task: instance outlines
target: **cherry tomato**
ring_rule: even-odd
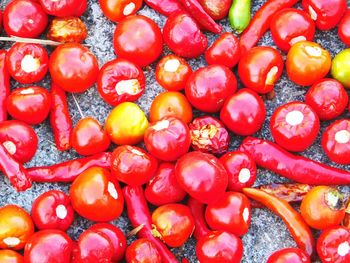
[[[122,182],[132,186],[138,186],[144,184],[150,180],[154,175],[158,167],[158,163],[156,159],[151,155],[142,149],[134,146],[125,145],[117,147],[113,152],[111,159],[111,167],[112,175],[117,179]]]
[[[309,13],[312,19],[315,20],[316,26],[319,30],[329,30],[333,28],[338,24],[345,12],[347,8],[347,0],[302,0],[302,5],[304,10]]]
[[[117,25],[114,34],[114,41],[113,39],[115,53],[119,57],[127,59],[142,67],[149,65],[157,59],[162,52],[162,35],[158,25],[154,21],[147,17],[142,15],[132,15],[127,17]]]
[[[339,226],[335,226],[337,227],[330,228],[323,231],[317,241],[317,251],[320,258],[323,262],[341,263],[345,263],[350,261],[350,230],[346,228]]]
[[[5,7],[3,17],[4,28],[6,32],[9,36],[14,36],[26,38],[35,38],[39,37],[41,33],[45,30],[48,23],[48,17],[40,4],[30,0],[13,0]]]
[[[220,115],[220,120],[225,124],[228,129],[237,134],[245,136],[250,135],[260,130],[264,122],[266,114],[265,106],[263,100],[258,95],[258,94],[251,90],[246,88],[240,90],[235,94],[234,94],[226,100],[221,110]]]
[[[39,0],[43,8],[47,14],[58,17],[68,17],[72,16],[79,17],[86,11],[87,7],[87,0],[61,0],[57,1],[49,0]]]
[[[24,251],[24,262],[27,263],[41,262],[60,263],[65,263],[70,262],[72,252],[73,248],[73,242],[67,234],[61,230],[53,229],[48,230],[42,230],[37,232],[31,236],[26,245]]]
[[[343,84],[345,88],[350,89],[350,80],[349,76],[350,72],[350,67],[348,67],[348,65],[350,58],[350,48],[343,50],[336,55],[333,59],[332,61],[331,72],[332,77],[337,80]]]
[[[350,12],[348,9],[345,14],[341,20],[338,26],[338,35],[342,42],[346,44],[348,46],[350,46]]]
[[[155,122],[160,120],[165,117],[175,117],[181,120],[188,124],[192,119],[192,108],[186,97],[182,93],[173,91],[167,91],[169,92],[164,92],[157,95],[154,99],[151,105],[150,110],[150,121]]]
[[[16,205],[7,205],[0,208],[0,249],[8,249],[19,250],[23,248],[31,236],[34,232],[34,225],[32,220],[29,214],[25,210],[20,207]]]
[[[221,262],[230,263],[236,263],[241,261],[243,254],[243,245],[241,240],[233,234],[227,232],[221,231],[212,231],[198,241],[196,247],[196,253],[197,257],[200,262],[213,263]]]
[[[344,198],[340,192],[335,188],[327,186],[316,186],[307,193],[303,199],[300,208],[301,214],[308,225],[316,229],[326,229],[326,228],[338,225],[341,223],[345,215],[345,211]]]
[[[225,32],[217,38],[211,46],[206,50],[205,54],[205,58],[208,64],[210,65],[214,64],[218,64],[226,66],[230,68],[234,67],[238,62],[240,58],[239,40],[233,33]]]
[[[103,13],[107,18],[114,22],[120,22],[128,16],[133,15],[141,8],[143,0],[99,0],[99,3]]]
[[[73,208],[77,213],[86,218],[93,221],[103,222],[110,221],[120,216],[123,210],[124,200],[118,181],[113,177],[107,169],[96,167],[92,167],[83,172],[75,179],[70,188],[70,195]]]
[[[163,28],[163,38],[166,45],[176,54],[182,57],[188,58],[192,58],[200,56],[206,50],[208,43],[206,36],[202,33],[198,25],[194,19],[190,15],[185,12],[180,11],[176,12],[169,16]]]
[[[236,91],[237,87],[237,81],[235,76],[230,69],[225,66],[219,65],[212,65],[205,67],[201,68],[192,73],[188,80],[186,84],[185,89],[186,96],[191,104],[196,108],[202,111],[212,113],[219,111],[222,107],[226,99]]]
[[[252,89],[258,93],[263,94],[267,93],[273,90],[275,83],[280,77],[282,73],[284,65],[283,59],[280,53],[275,49],[271,47],[266,47],[255,47],[250,50],[243,55],[240,60],[238,66],[238,74],[243,84],[248,88]]]
[[[184,154],[177,162],[175,168],[175,172],[176,178],[180,186],[191,196],[201,202],[206,204],[211,203],[215,203],[224,193],[227,187],[228,181],[227,174],[223,166],[216,157],[210,154],[195,151]]]
[[[34,200],[32,206],[31,215],[34,223],[37,228],[41,230],[44,229],[57,229],[65,231],[70,227],[74,220],[74,211],[69,197],[64,192],[57,190],[51,190],[42,194]]]
[[[270,125],[271,134],[276,142],[277,143],[284,148],[290,151],[297,152],[303,151],[310,147],[316,138],[320,128],[320,122],[318,116],[312,108],[305,103],[294,101],[285,104],[276,109],[271,118]]]
[[[13,120],[6,121],[0,122],[0,142],[6,149],[15,159],[21,163],[29,162],[34,156],[37,150],[38,146],[38,138],[33,128],[25,123],[20,121]]]
[[[288,77],[294,82],[299,85],[304,86],[308,86],[314,84],[316,81],[325,77],[329,71],[331,66],[331,57],[329,52],[316,43],[308,41],[300,41],[292,46],[289,51],[287,56],[286,63],[286,68]]]
[[[154,176],[148,183],[145,189],[144,193],[146,198],[148,202],[156,206],[160,206],[166,204],[179,202],[185,198],[186,192],[181,188],[176,179],[175,174],[175,165],[171,163],[161,163],[158,168]]]
[[[84,46],[78,43],[67,43],[61,45],[57,47],[51,55],[49,63],[49,68],[51,76],[53,81],[63,89],[68,92],[82,92],[86,90],[94,84],[97,78],[99,69],[97,60],[95,56]]]
[[[23,88],[18,88],[13,91],[8,97],[6,103],[8,112],[12,117],[16,119],[28,123],[26,124],[35,125],[41,123],[46,119],[50,111],[51,107],[51,96],[49,92],[45,89],[41,87],[35,86]]]
[[[105,125],[105,129],[110,138],[114,143],[119,145],[130,144],[136,144],[142,141],[144,136],[145,131],[149,125],[148,121],[143,111],[135,103],[127,102],[123,102],[114,108],[107,117]],[[132,118],[129,117],[132,116]]]
[[[243,188],[247,187],[251,187],[254,183],[256,179],[257,169],[256,165],[252,157],[246,153],[237,151],[233,151],[225,154],[219,159],[225,168],[227,172],[228,176],[228,190],[241,192]]]
[[[47,38],[51,40],[63,43],[73,43],[71,42],[79,43],[83,42],[86,38],[88,34],[87,27],[81,19],[77,17],[65,17],[61,18],[55,18],[52,20],[47,33]]]
[[[338,120],[331,124],[325,131],[322,137],[322,147],[329,159],[337,163],[342,164],[350,164],[350,121],[347,119],[341,119],[343,120]]]
[[[177,204],[169,204],[163,205],[157,208],[152,214],[152,223],[160,237],[168,246],[173,247],[179,247],[183,245],[189,238],[193,232],[195,227],[194,223],[194,219],[190,209],[186,206],[182,204]]]
[[[315,31],[315,24],[309,15],[305,12],[301,10],[293,8],[287,8],[281,10],[274,15],[271,21],[270,28],[272,37],[274,41],[278,48],[285,52],[286,52],[296,43],[300,41],[306,41],[304,40],[312,41],[314,37]]]
[[[79,120],[75,127],[73,129],[71,135],[71,144],[74,149],[81,155],[91,155],[102,152],[108,149],[110,143],[110,139],[108,135],[105,130],[101,126],[97,120],[91,117],[86,117]]]
[[[141,97],[144,91],[146,86],[144,73],[140,67],[133,63],[125,59],[117,58],[117,59],[107,62],[101,69],[99,74],[97,83],[98,91],[101,97],[108,103],[114,106],[118,105],[122,102],[130,101],[134,101]]]
[[[189,125],[190,132],[191,138],[191,144],[193,149],[197,151],[208,152],[214,154],[220,154],[226,152],[229,146],[230,138],[228,132],[224,126],[220,121],[213,117],[209,116],[205,116],[203,117],[199,117],[194,119]]]
[[[230,7],[232,3],[232,0],[199,0],[199,2],[207,14],[209,14],[214,20],[218,20],[222,19],[226,17],[229,11]]]
[[[280,250],[279,250],[270,255],[266,263],[311,263],[309,255],[307,254],[302,250],[298,248],[285,248]]]
[[[129,245],[126,251],[126,254],[125,259],[127,263],[161,263],[162,259],[155,245],[152,241],[145,238],[142,238],[135,241]]]
[[[20,254],[12,250],[0,250],[0,262],[5,263],[23,263],[24,261],[23,256]]]
[[[307,93],[305,97],[305,102],[314,109],[321,121],[322,120],[330,120],[335,118],[341,115],[345,110],[348,104],[349,99],[347,94],[342,84],[335,79],[322,79],[314,83]]]

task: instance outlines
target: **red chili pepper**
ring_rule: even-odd
[[[72,182],[76,177],[89,168],[95,166],[105,168],[110,168],[110,164],[111,152],[105,152],[83,158],[80,158],[56,164],[51,166],[35,167],[28,169],[28,175],[36,182]]]
[[[24,191],[29,188],[31,187],[32,183],[30,178],[27,173],[26,169],[9,154],[5,147],[1,144],[0,145],[0,171],[1,171],[6,175],[10,182],[16,190],[17,191]]]
[[[185,8],[194,19],[198,22],[200,26],[209,31],[218,34],[221,32],[222,28],[219,24],[217,24],[203,8],[197,0],[178,0]]]
[[[138,238],[146,238],[152,241],[156,246],[158,250],[162,257],[162,263],[176,263],[178,262],[175,257],[166,246],[162,241],[152,235],[151,215],[144,196],[143,190],[141,186],[134,187],[130,186],[125,186],[123,189],[123,193],[127,209],[128,217],[133,227],[137,227],[144,226],[137,232]]]
[[[145,3],[153,9],[163,15],[167,16],[167,17],[171,15],[173,13],[179,11],[184,10],[183,6],[176,0],[145,0]]]
[[[240,40],[240,44],[241,54],[243,54],[247,51],[254,47],[265,32],[269,29],[272,18],[274,14],[281,10],[285,8],[291,7],[300,0],[269,0],[257,11],[250,23],[241,36]]]
[[[336,168],[331,167],[321,163],[312,160],[305,157],[292,154],[282,148],[273,142],[251,137],[247,137],[242,143],[239,150],[250,154],[256,163],[257,165],[274,172],[282,176],[300,183],[315,185],[342,185],[350,183],[350,172]]]
[[[204,217],[205,208],[204,204],[195,199],[190,197],[188,200],[187,204],[191,211],[195,221],[195,227],[193,235],[198,240],[202,237],[206,235],[211,231],[208,227]]]
[[[4,50],[0,50],[0,122],[7,120],[6,99],[9,96],[10,92],[10,78],[6,65],[6,53],[8,53]]]
[[[61,151],[68,150],[70,147],[71,149],[70,138],[72,130],[72,121],[70,117],[69,112],[65,91],[56,84],[52,83],[51,87],[52,103],[50,117],[50,121],[54,136],[56,144],[57,149]]]

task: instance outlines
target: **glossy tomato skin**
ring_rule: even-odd
[[[127,59],[142,67],[149,65],[157,59],[162,52],[162,45],[163,41],[161,32],[158,26],[154,21],[147,17],[142,15],[133,15],[127,17],[117,25],[114,33],[114,37],[113,41],[115,53],[119,57]]]
[[[78,43],[66,43],[57,47],[51,55],[49,63],[49,70],[53,81],[67,92],[82,92],[86,90],[94,84],[97,78],[99,69],[98,62],[95,56],[91,52],[91,51],[84,46]]]
[[[256,92],[246,88],[240,90],[228,98],[225,102],[220,112],[220,119],[225,125],[231,131],[236,134],[245,136],[250,135],[260,130],[264,122],[266,114],[266,109],[263,101]]]
[[[124,200],[118,181],[113,177],[107,169],[96,167],[92,167],[80,174],[74,181],[71,186],[69,191],[73,208],[77,213],[86,218],[93,221],[102,222],[110,221],[120,216],[123,210]]]
[[[8,249],[19,250],[23,248],[28,241],[34,232],[34,225],[32,220],[29,214],[25,210],[20,207],[16,205],[6,205],[0,208],[0,249]]]
[[[107,62],[101,69],[99,74],[97,83],[98,91],[101,97],[108,103],[115,106],[123,102],[130,101],[134,101],[141,97],[144,91],[146,86],[144,73],[140,67],[133,63],[125,59],[117,58],[117,59]]]
[[[111,167],[112,175],[117,179],[122,182],[132,186],[139,186],[149,181],[154,175],[158,167],[158,163],[156,159],[151,155],[142,149],[134,146],[125,145],[117,147],[113,152],[111,159]]]
[[[310,257],[302,250],[298,248],[286,248],[279,250],[270,255],[266,263],[310,263]]]
[[[201,68],[192,73],[187,82],[185,88],[185,92],[186,96],[191,104],[196,108],[204,112],[213,113],[219,111],[222,107],[226,99],[236,91],[237,87],[237,81],[235,76],[230,69],[225,66],[219,65],[212,65],[205,67]]]
[[[126,254],[125,259],[127,263],[161,263],[162,261],[161,255],[159,253],[156,246],[154,244],[151,240],[144,238],[140,238],[129,245],[126,251]]]
[[[215,20],[219,20],[225,18],[227,15],[229,11],[230,5],[231,7],[232,1],[230,0],[199,0],[199,2],[202,6],[205,11]]]
[[[191,196],[201,202],[207,204],[216,202],[224,193],[227,187],[228,181],[226,170],[216,157],[210,154],[204,153],[198,151],[194,151],[185,154],[176,162],[175,171],[176,178],[180,186]],[[197,177],[200,173],[201,177]]]
[[[99,3],[103,13],[107,18],[114,22],[120,22],[128,16],[133,15],[141,8],[143,0],[99,0]]]
[[[278,48],[285,52],[288,52],[292,45],[300,41],[306,41],[304,40],[312,41],[314,37],[315,31],[315,24],[309,14],[301,10],[293,8],[286,8],[276,13],[271,21],[270,29],[272,37],[274,41]]]
[[[171,51],[180,56],[186,58],[194,58],[200,56],[206,50],[208,43],[206,36],[202,33],[198,25],[194,19],[190,15],[182,11],[177,12],[169,16],[163,28],[163,37],[165,44],[169,47]]]
[[[20,254],[12,250],[0,250],[0,262],[5,263],[23,263],[24,261],[23,256]]]
[[[48,16],[44,11],[40,4],[34,1],[26,0],[14,0],[9,3],[6,7],[4,11],[3,20],[4,28],[6,32],[9,36],[14,36],[26,38],[38,38],[45,29],[48,23]]]
[[[313,84],[306,94],[305,98],[305,102],[314,109],[321,121],[322,120],[330,120],[335,118],[341,115],[345,110],[348,104],[349,99],[347,94],[343,86],[339,81],[333,79],[329,79],[325,78],[318,81]]]
[[[65,231],[70,227],[74,220],[74,212],[73,208],[71,204],[70,197],[63,192],[58,190],[50,190],[37,197],[34,201],[32,205],[31,215],[34,223],[37,228],[41,230],[46,229],[57,229]]]
[[[350,12],[348,9],[345,14],[339,24],[338,29],[338,35],[342,42],[346,44],[348,46],[350,46]]]
[[[68,17],[73,16],[80,17],[86,11],[87,7],[87,0],[62,0],[58,1],[46,0],[39,0],[43,8],[47,14],[57,17]]]
[[[49,92],[45,89],[41,87],[35,86],[23,88],[18,88],[13,91],[8,97],[6,103],[8,112],[12,117],[16,119],[28,123],[26,124],[35,125],[41,123],[46,119],[50,111],[51,107],[51,96]]]
[[[246,87],[251,89],[257,92],[257,93],[264,94],[272,91],[275,83],[280,77],[282,73],[284,65],[283,59],[280,53],[275,49],[271,47],[262,46],[260,47],[255,47],[250,50],[243,55],[240,60],[238,66],[238,74],[242,82]]]

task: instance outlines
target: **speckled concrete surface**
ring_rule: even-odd
[[[244,258],[241,262],[258,263],[266,262],[267,257],[274,251],[285,247],[296,246],[282,220],[265,209],[256,209],[253,211],[252,222],[248,234],[243,237],[244,247]],[[91,49],[98,59],[100,66],[115,57],[112,45],[112,38],[115,25],[103,16],[96,0],[90,0],[88,10],[83,17],[89,28],[89,36],[86,43],[91,45]],[[27,167],[52,164],[77,157],[77,155],[73,150],[62,153],[57,151],[53,143],[53,137],[48,122],[34,127],[39,137],[39,148],[35,157],[32,161],[26,164]],[[19,205],[30,211],[33,200],[43,192],[53,189],[60,189],[67,192],[70,186],[66,184],[34,184],[32,188],[23,193],[16,193],[5,178],[0,175],[0,206],[11,203]],[[290,82],[285,73],[275,87],[276,97],[273,101],[266,101],[267,117],[263,129],[256,136],[271,140],[271,135],[268,128],[270,116],[277,107],[287,102],[295,100],[303,100],[306,89],[301,88]],[[93,116],[103,123],[111,107],[104,103],[98,94],[95,87],[75,96],[85,116]],[[147,78],[147,90],[137,102],[145,112],[149,112],[150,105],[154,97],[163,90],[154,80],[154,73],[155,63],[150,70],[145,71]],[[346,46],[339,41],[336,29],[328,32],[316,32],[315,40],[330,51],[333,56]],[[320,136],[313,146],[302,154],[314,160],[322,161],[336,167],[335,163],[330,163],[322,151],[320,144]],[[68,232],[72,238],[77,238],[82,231],[89,227],[93,223],[76,215],[76,220]],[[196,241],[190,240],[185,246],[173,251],[180,257],[187,257],[192,262],[196,262],[194,246]],[[268,171],[260,169],[258,175],[257,185],[275,182],[282,182],[287,181]],[[149,8],[145,6],[138,13],[150,17],[157,22],[161,28],[165,24],[165,18]],[[112,222],[121,228],[125,233],[132,230],[124,213],[120,218]],[[74,124],[81,118],[71,96],[69,95],[69,104]],[[200,58],[189,61],[194,70],[205,65],[205,61],[202,55]],[[274,46],[270,33],[266,33],[258,45],[265,45]],[[237,148],[242,138],[232,135],[231,149]],[[253,8],[253,13],[263,4],[264,0],[255,0]],[[49,89],[50,83],[49,76],[43,81],[37,84]],[[230,31],[229,22],[225,19],[220,22],[223,26],[224,31]],[[212,34],[207,34],[210,44],[214,41],[216,36]],[[341,187],[342,191],[348,195],[350,191],[350,187]],[[323,122],[320,135],[330,122]],[[0,5],[2,9],[9,0],[1,0]],[[0,49],[9,48],[8,44],[0,43]],[[350,114],[346,112],[340,118],[349,118]],[[344,169],[350,170],[350,166],[337,166]],[[164,47],[164,54],[169,54],[168,49]],[[13,82],[12,88],[20,86]]]

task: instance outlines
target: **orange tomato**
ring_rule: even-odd
[[[3,263],[23,263],[23,256],[16,252],[12,250],[0,250],[0,262]]]

